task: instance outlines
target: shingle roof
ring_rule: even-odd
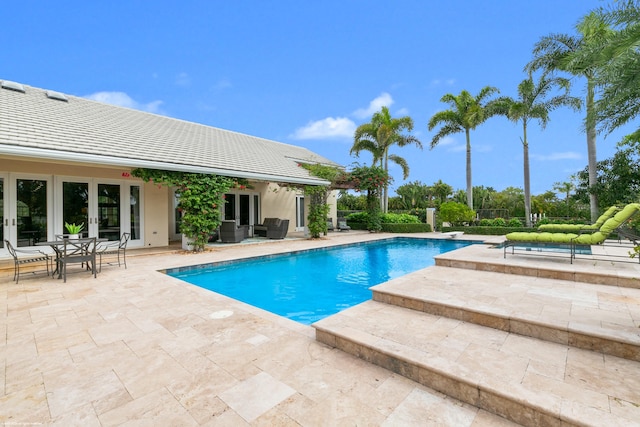
[[[161,169],[206,172],[236,177],[295,183],[319,183],[323,181],[309,175],[305,169],[298,167],[298,162],[337,164],[304,148],[203,125],[122,107],[114,106],[66,94],[67,101],[50,98],[45,90],[24,85],[25,92],[0,88],[0,153],[45,158],[98,163],[130,167],[153,167]]]

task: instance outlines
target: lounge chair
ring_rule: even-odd
[[[47,275],[49,275],[49,266],[50,256],[42,251],[36,250],[27,250],[15,249],[8,240],[4,240],[5,246],[14,260],[14,279],[18,284],[20,275],[20,265],[45,262]]]
[[[347,225],[346,219],[342,218],[338,218],[337,225],[339,226],[337,227],[339,231],[347,231],[351,230],[351,227]]]
[[[235,220],[223,220],[220,227],[220,238],[223,243],[236,243],[240,242],[245,239],[246,233],[245,227],[238,227]]]
[[[530,248],[534,247],[540,250],[562,247],[568,247],[570,251],[571,263],[575,257],[577,248],[581,247],[603,244],[610,234],[614,232],[633,216],[640,211],[640,203],[632,203],[627,205],[619,212],[612,217],[605,221],[603,225],[597,231],[590,234],[560,233],[542,232],[518,232],[510,233],[505,236],[507,240],[504,244],[504,257],[506,258],[508,248],[512,248],[512,254],[517,246]]]
[[[611,206],[599,217],[595,223],[591,224],[543,224],[538,227],[538,231],[543,232],[551,232],[576,233],[595,232],[603,225],[605,221],[612,217],[620,209],[616,206]]]

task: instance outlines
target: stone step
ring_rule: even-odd
[[[600,246],[592,246],[593,259],[586,255],[574,260],[572,264],[567,254],[548,252],[539,257],[528,255],[509,255],[507,259],[503,256],[504,250],[498,246],[476,245],[471,245],[466,247],[438,255],[434,259],[437,266],[479,271],[487,271],[514,275],[563,280],[593,284],[601,284],[613,286],[640,289],[640,262],[629,258],[630,246],[616,245],[604,247]]]
[[[525,426],[555,426],[566,425],[621,426],[638,425],[640,418],[640,362],[538,339],[459,320],[374,301],[368,301],[313,324],[317,340],[390,370],[452,397]]]
[[[506,331],[583,349],[592,350],[640,362],[640,290],[609,286],[480,271],[470,274],[465,270],[435,266],[430,268],[402,277],[372,288],[373,300]]]

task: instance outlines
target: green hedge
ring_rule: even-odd
[[[386,232],[397,233],[413,233],[432,232],[430,224],[421,223],[382,223],[382,231]]]

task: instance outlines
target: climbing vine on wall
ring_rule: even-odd
[[[211,233],[217,229],[221,222],[221,214],[225,201],[225,194],[233,187],[243,188],[247,186],[246,180],[240,180],[227,177],[207,174],[167,171],[152,169],[134,169],[131,174],[147,182],[175,188],[176,194],[180,196],[178,208],[182,215],[180,230],[192,243],[194,251],[202,251],[207,243]]]

